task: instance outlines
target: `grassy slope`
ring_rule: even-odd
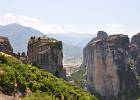
[[[84,70],[83,70],[79,68],[76,72],[72,73],[71,76],[70,76],[73,81],[74,81],[75,85],[79,86],[83,88],[85,87],[85,80],[84,82],[85,78],[84,80],[84,74],[85,74]]]
[[[0,52],[0,91],[2,91],[5,93],[13,95],[17,90],[21,92],[23,94],[26,94],[27,87],[28,88],[32,91],[32,95],[28,96],[28,97],[25,95],[24,100],[38,100],[36,99],[45,100],[49,100],[53,99],[56,94],[58,94],[62,96],[65,100],[93,100],[97,99],[93,96],[92,96],[87,92],[82,89],[75,86],[69,83],[62,79],[60,79],[47,72],[44,71],[34,66],[28,65],[23,64],[22,62],[11,56],[3,55]],[[15,82],[18,86],[16,88],[15,86]]]

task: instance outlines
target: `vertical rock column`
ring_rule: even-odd
[[[62,43],[61,41],[57,41],[56,39],[45,37],[31,37],[31,38],[28,43],[28,50],[27,54],[32,64],[37,66],[53,74],[58,77],[62,77],[65,78],[65,70],[64,70],[62,61],[63,59],[63,52]]]
[[[93,39],[95,40],[91,42],[85,47],[84,52],[84,59],[83,64],[87,69],[87,87],[90,92],[94,94],[98,94],[108,100],[112,100],[112,98],[117,98],[122,95],[123,92],[127,90],[126,89],[133,87],[133,81],[135,81],[131,72],[129,68],[128,67],[128,61],[129,43],[129,39],[127,35],[124,35],[121,34],[117,35],[112,35],[108,37],[103,39],[99,38]]]
[[[134,35],[131,40],[130,49],[130,55],[132,60],[134,60],[134,64],[136,65],[136,71],[140,76],[140,33],[139,33],[135,35]]]

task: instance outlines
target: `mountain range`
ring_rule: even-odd
[[[86,33],[88,34],[72,33],[60,33],[54,34],[48,33],[46,34],[34,29],[30,27],[26,27],[16,23],[11,23],[13,24],[10,24],[3,26],[0,25],[0,34],[1,36],[5,36],[8,37],[11,43],[13,48],[14,48],[14,52],[25,52],[27,51],[27,47],[28,41],[31,36],[37,36],[48,35],[48,37],[56,38],[57,39],[63,42],[64,61],[65,62],[67,62],[68,59],[71,63],[72,62],[76,61],[80,59],[81,61],[82,57],[82,50],[84,46],[88,43],[90,39],[96,36],[94,34],[90,34]]]

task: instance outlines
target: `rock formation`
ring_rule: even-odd
[[[62,46],[62,42],[60,41],[58,41],[52,38],[49,38],[45,36],[41,37],[31,37],[28,43],[28,49],[27,54],[29,58],[29,59],[33,65],[35,65],[53,74],[58,77],[63,77],[64,79],[65,75],[65,70],[63,69],[63,65],[62,61],[63,57]]]
[[[136,81],[131,71],[128,67],[129,39],[127,35],[121,35],[123,34],[107,36],[107,33],[103,32],[104,31],[99,31],[96,38],[92,39],[87,45],[84,49],[83,54],[83,62],[82,66],[86,67],[87,75],[86,74],[87,84],[87,88],[90,92],[94,94],[98,94],[102,97],[101,100],[126,100],[124,99],[123,98],[123,92],[128,91],[132,89],[136,86]]]
[[[134,35],[131,40],[130,49],[130,54],[132,60],[133,58],[134,62],[134,63],[136,67],[136,71],[140,76],[140,33],[139,33],[135,35]]]
[[[6,37],[0,36],[0,51],[5,52],[13,52],[13,49],[10,43],[8,38]]]

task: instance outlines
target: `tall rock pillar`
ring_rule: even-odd
[[[104,36],[104,33],[105,32],[99,31],[97,37],[98,38],[95,38],[91,41],[88,44],[84,49],[84,57],[83,66],[86,67],[87,71],[87,87],[90,92],[94,94],[98,94],[106,100],[115,100],[115,99],[119,100],[123,100],[123,93],[130,90],[127,89],[129,88],[129,89],[133,88],[133,85],[136,81],[132,74],[130,69],[128,67],[129,39],[127,35],[117,34],[119,35],[112,35],[107,37],[107,36],[108,35]],[[100,34],[101,36],[99,39],[98,35],[99,37],[99,32]],[[104,37],[105,38],[101,38],[102,37]],[[103,35],[101,35],[102,34],[103,32]]]
[[[62,77],[65,78],[65,71],[63,67],[62,59],[63,59],[62,42],[60,41],[55,40],[57,39],[50,38],[43,36],[45,37],[31,37],[28,43],[28,49],[27,54],[32,64],[37,66],[53,74],[58,77]]]

